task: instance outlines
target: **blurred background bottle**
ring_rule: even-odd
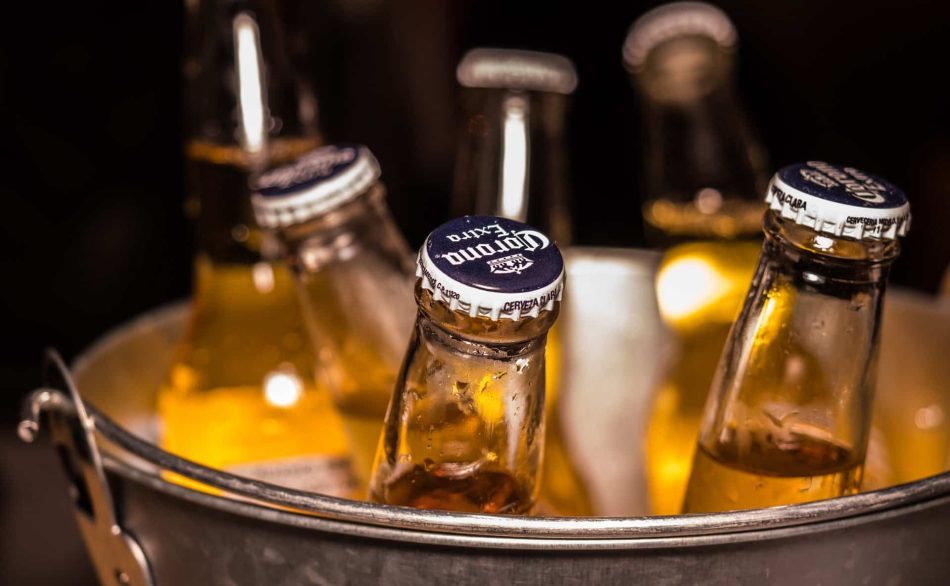
[[[725,346],[704,413],[701,431],[682,512],[710,512],[791,504],[851,494],[860,490],[871,429],[881,311],[889,269],[899,252],[898,237],[906,234],[910,221],[910,207],[902,191],[884,181],[852,168],[812,162],[782,168],[769,184],[764,246],[746,302]]]
[[[569,98],[577,86],[577,76],[572,62],[561,55],[523,50],[477,48],[465,53],[457,68],[457,80],[463,88],[460,96],[463,116],[456,158],[452,206],[454,215],[494,215],[535,225],[547,234],[563,249],[570,245],[573,234],[570,210],[569,159],[566,148],[566,127]],[[559,328],[555,325],[549,334],[546,350],[546,446],[538,513],[552,515],[585,516],[594,514],[589,494],[574,462],[558,410],[560,351]]]
[[[647,235],[654,245],[666,248],[657,271],[656,292],[661,317],[675,335],[677,350],[656,390],[649,419],[645,448],[646,468],[651,510],[654,514],[677,514],[681,507],[703,408],[722,348],[746,292],[759,254],[763,207],[759,194],[764,186],[764,152],[753,138],[734,92],[733,73],[735,62],[736,32],[728,17],[715,7],[697,1],[666,4],[643,15],[632,25],[623,47],[624,62],[639,91],[644,127],[644,216]]]
[[[412,298],[414,260],[387,207],[378,163],[367,148],[359,145],[325,146],[262,175],[252,199],[259,224],[276,231],[286,249],[295,278],[308,332],[316,347],[319,378],[329,388],[349,436],[357,479],[365,487],[380,437],[383,422],[417,310]]]
[[[468,216],[445,223],[430,234],[419,253],[415,296],[419,310],[399,380],[394,390],[370,485],[370,500],[386,504],[479,513],[531,514],[539,492],[538,476],[544,455],[545,336],[558,316],[565,268],[557,247],[547,236],[522,223],[491,216]]]
[[[284,161],[320,143],[314,96],[287,63],[282,33],[272,2],[204,0],[185,3],[184,95],[186,183],[186,211],[196,225],[197,250],[191,318],[158,401],[163,427],[161,444],[165,449],[201,463],[281,485],[336,495],[349,495],[354,488],[345,435],[328,393],[315,385],[313,351],[305,334],[290,272],[281,258],[280,246],[257,227],[250,210],[250,180],[266,166]]]

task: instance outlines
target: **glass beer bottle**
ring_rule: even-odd
[[[386,504],[479,513],[528,514],[533,510],[539,490],[538,480],[544,448],[545,338],[557,317],[563,284],[563,262],[556,246],[543,234],[520,222],[489,216],[468,216],[443,224],[429,235],[419,253],[415,294],[418,312],[408,350],[389,406],[370,485],[370,500]]]
[[[322,147],[261,176],[252,199],[259,225],[275,230],[286,248],[297,286],[308,332],[316,348],[319,378],[328,386],[350,439],[354,466],[360,483],[365,489],[386,411],[416,311],[412,298],[413,258],[387,208],[378,163],[366,147],[354,144]]]
[[[785,167],[775,175],[768,189],[763,251],[740,317],[731,330],[707,402],[683,508],[686,513],[721,511],[798,503],[855,493],[860,489],[871,426],[881,308],[889,267],[900,251],[897,239],[909,229],[910,207],[902,191],[885,181],[849,167],[811,162]]]
[[[464,116],[457,153],[453,191],[453,211],[458,216],[469,214],[492,215],[529,223],[548,235],[563,249],[572,241],[566,144],[566,118],[570,95],[577,86],[577,76],[571,61],[561,55],[531,51],[478,48],[465,53],[457,69],[457,79],[462,87],[461,102]],[[546,446],[538,514],[588,516],[593,514],[591,500],[584,482],[576,467],[561,421],[558,407],[560,355],[561,347],[559,329],[556,325],[549,333],[546,354]]]
[[[705,3],[687,2],[666,4],[645,14],[633,24],[624,45],[624,59],[641,97],[644,130],[645,224],[652,243],[666,247],[655,281],[658,306],[664,322],[675,336],[677,353],[667,366],[654,394],[645,444],[646,471],[651,511],[655,514],[676,514],[681,507],[705,399],[729,328],[740,308],[759,254],[762,217],[765,207],[759,197],[765,182],[762,150],[747,129],[745,117],[732,89],[736,35],[732,22],[720,10]]]
[[[314,99],[300,87],[283,59],[279,29],[267,3],[204,1],[186,4],[185,101],[187,211],[194,217],[197,230],[194,293],[190,320],[157,403],[162,423],[161,445],[169,451],[203,464],[288,487],[341,496],[351,495],[354,488],[346,438],[328,393],[315,385],[313,353],[303,328],[293,282],[276,242],[261,232],[252,218],[249,201],[251,178],[266,164],[282,161],[319,142],[316,123],[302,103]]]

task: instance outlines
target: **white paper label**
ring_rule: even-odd
[[[234,474],[277,485],[299,490],[340,497],[351,497],[356,484],[349,460],[345,458],[321,456],[301,456],[292,458],[251,463],[227,467],[227,471]]]

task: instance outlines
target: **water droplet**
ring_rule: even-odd
[[[529,360],[524,358],[518,358],[515,363],[515,369],[517,373],[521,373],[527,368],[529,364]]]
[[[866,293],[857,293],[851,298],[850,305],[850,309],[853,311],[858,311],[864,308],[867,304],[869,300],[869,295]]]

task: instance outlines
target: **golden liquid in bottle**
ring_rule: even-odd
[[[349,497],[354,488],[349,461],[349,448],[338,416],[326,391],[314,384],[314,355],[306,336],[291,274],[283,262],[261,260],[254,241],[259,235],[245,224],[215,231],[223,248],[234,244],[225,242],[230,237],[246,245],[246,256],[214,262],[210,254],[200,253],[196,260],[196,288],[191,322],[178,350],[168,378],[159,393],[158,408],[162,423],[162,448],[196,462],[281,485]],[[191,144],[188,172],[194,177],[198,188],[237,198],[246,193],[247,171],[234,163],[241,150]],[[218,243],[208,239],[204,244],[213,249]],[[203,214],[213,212],[206,204]]]
[[[749,344],[741,350],[742,362],[737,368],[741,373],[729,387],[728,410],[716,415],[725,422],[700,436],[682,508],[682,512],[710,512],[756,508],[799,503],[853,494],[860,490],[865,468],[865,452],[841,440],[836,434],[847,436],[847,425],[833,426],[823,417],[841,398],[865,390],[846,388],[834,376],[836,371],[852,372],[854,366],[846,362],[851,355],[840,356],[837,361],[828,361],[802,334],[803,327],[820,331],[829,315],[840,312],[829,311],[828,303],[838,303],[841,310],[850,307],[853,300],[832,300],[799,288],[792,281],[775,281],[762,298]],[[821,318],[813,310],[823,306],[829,314]]]
[[[416,466],[385,485],[384,494],[371,494],[370,499],[377,502],[426,509],[450,510],[460,512],[499,514],[526,514],[530,511],[532,501],[529,495],[525,494],[522,487],[509,472],[502,470],[492,470],[483,466],[475,468],[443,464],[428,466]]]
[[[883,432],[887,447],[887,453],[890,457],[890,482],[864,487],[870,489],[884,486],[911,482],[950,470],[950,423],[945,421],[941,405],[935,401],[923,406],[919,403],[912,406],[918,408],[908,415],[907,405],[900,406],[899,410],[883,416],[882,421],[891,418],[899,421],[882,422],[877,425]]]
[[[661,314],[678,339],[678,356],[669,366],[654,398],[645,442],[646,471],[652,514],[670,515],[679,513],[689,477],[704,407],[712,379],[733,320],[740,309],[761,249],[761,244],[753,241],[711,241],[685,244],[669,249],[658,270],[657,293]]]
[[[559,325],[557,322],[548,333],[545,354],[546,369],[545,392],[545,413],[546,423],[544,457],[542,465],[541,484],[539,502],[535,512],[544,516],[590,516],[594,514],[592,503],[587,489],[571,457],[558,411],[557,406],[560,379],[559,375],[562,364],[562,345]]]
[[[544,445],[543,388],[546,361],[541,339],[517,355],[493,355],[461,352],[453,343],[445,324],[471,334],[502,339],[518,330],[521,338],[542,336],[557,314],[543,314],[524,323],[468,317],[432,300],[430,293],[417,286],[421,307],[426,307],[442,326],[426,324],[421,316],[407,352],[408,359],[379,446],[369,492],[371,502],[468,512],[512,514],[530,514],[535,508],[541,487],[538,478]]]
[[[402,440],[405,444],[400,451],[405,452],[389,477],[377,480],[370,486],[369,500],[388,504],[467,512],[525,514],[532,510],[535,501],[526,484],[500,465],[499,459],[505,455],[491,449],[504,449],[507,443],[507,425],[503,420],[506,413],[504,383],[505,371],[484,374],[475,366],[470,369],[453,370],[454,381],[450,400],[437,391],[431,393],[422,387],[415,387],[411,393],[415,398],[418,416],[407,424]],[[421,464],[401,465],[412,454],[431,453]]]
[[[499,462],[508,441],[508,425],[504,420],[506,415],[504,371],[485,373],[477,364],[465,369],[452,369],[452,391],[449,397],[438,391],[431,392],[424,386],[415,386],[409,393],[414,397],[416,417],[406,423],[406,428],[402,436],[397,463],[387,478],[376,478],[370,487],[369,500],[387,504],[466,512],[514,514],[527,514],[534,508],[535,498],[524,479],[518,479]],[[412,464],[410,454],[432,454],[420,463]],[[441,378],[435,371],[437,363],[430,367],[431,372],[416,380],[425,380],[429,375],[434,380]],[[380,438],[382,454],[385,449],[385,438]]]
[[[357,401],[351,401],[337,404],[349,442],[352,447],[352,456],[354,467],[362,485],[367,485],[373,461],[379,443],[385,417],[386,409],[384,404],[381,408],[378,404],[362,405]],[[372,395],[379,394],[374,391],[365,395]],[[387,392],[391,394],[391,388],[386,388]]]
[[[388,294],[372,266],[354,266],[358,258],[347,263],[331,264],[313,274],[306,274],[298,284],[310,307],[320,308],[319,318],[311,315],[311,321],[319,324],[314,330],[313,338],[334,340],[332,351],[325,347],[320,358],[319,374],[326,387],[332,390],[334,402],[349,440],[354,471],[361,486],[365,489],[371,472],[385,417],[405,348],[404,332],[398,332],[398,343],[385,338],[373,320],[354,318],[354,309],[341,306],[352,298],[339,292],[341,286],[358,286],[368,278],[376,279],[372,285],[379,290],[378,298],[388,298],[393,305],[404,303],[408,322],[415,317],[415,305],[402,274],[398,276],[399,282],[392,285],[400,287],[396,293]],[[375,315],[370,310],[365,315]]]
[[[802,433],[793,434],[780,443],[764,433],[750,432],[744,441],[717,444],[712,451],[700,446],[696,451],[692,472],[682,509],[684,513],[714,512],[767,507],[776,505],[801,503],[856,493],[860,486],[864,467],[849,448],[825,439]]]
[[[907,375],[899,370],[900,380],[879,380],[874,424],[879,437],[873,435],[868,455],[867,470],[871,472],[871,458],[876,438],[890,459],[889,475],[890,484],[907,483],[950,470],[950,400],[945,381],[950,372],[950,368],[935,355],[933,359],[921,358],[924,370]],[[906,326],[890,331],[888,342],[892,347],[902,347],[902,352],[927,353],[934,347],[949,347],[950,334],[940,322],[927,323],[920,320],[912,330]],[[950,301],[950,267],[942,279],[941,296]],[[870,482],[866,473],[864,488],[880,487]],[[885,317],[884,324],[893,323],[891,317]],[[894,389],[884,389],[885,384],[895,385]],[[891,361],[890,368],[897,370],[897,365]],[[890,312],[885,308],[885,316]]]

